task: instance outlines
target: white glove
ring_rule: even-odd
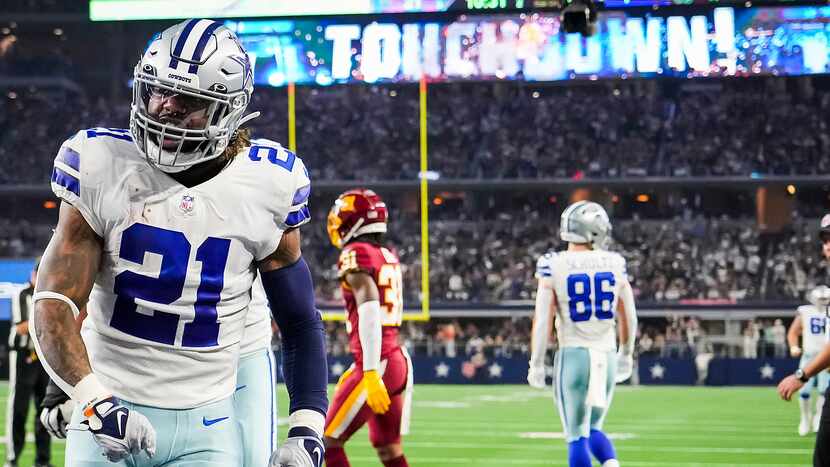
[[[530,386],[535,388],[542,389],[546,388],[546,383],[545,366],[534,366],[530,365],[528,372],[527,380]]]
[[[149,421],[144,415],[136,411],[132,411],[121,404],[117,398],[111,396],[102,400],[95,400],[86,406],[83,413],[85,420],[80,424],[92,433],[95,440],[102,449],[105,457],[112,462],[117,462],[132,454],[137,454],[143,450],[150,458],[155,454],[156,446],[156,433]]]
[[[633,370],[633,355],[621,353],[618,352],[617,357],[617,366],[615,378],[615,383],[621,383],[627,380],[632,376]]]
[[[311,428],[300,426],[290,428],[287,438],[281,447],[273,453],[268,467],[322,467],[324,458],[325,447],[320,437]]]
[[[59,439],[66,439],[66,430],[73,413],[75,406],[75,402],[70,399],[58,405],[50,408],[44,408],[41,412],[40,417],[40,421],[50,435]]]

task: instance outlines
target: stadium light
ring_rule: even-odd
[[[796,193],[796,188],[794,185],[790,184],[786,188],[789,195],[795,195]]]
[[[647,194],[640,194],[636,196],[636,201],[640,202],[641,203],[646,203],[650,201],[650,196]]]

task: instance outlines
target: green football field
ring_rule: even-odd
[[[796,435],[797,404],[780,402],[772,388],[638,387],[618,387],[605,429],[614,438],[622,466],[667,466],[678,467],[711,466],[733,467],[746,466],[810,466],[814,434],[802,439]],[[550,392],[534,390],[526,386],[472,386],[416,385],[411,433],[404,441],[406,453],[411,465],[418,467],[459,466],[566,466],[566,447]],[[364,429],[346,446],[353,467],[378,465]],[[55,466],[62,465],[64,443],[56,443],[53,449]],[[32,465],[33,446],[27,446],[21,467]],[[287,407],[287,396],[281,387],[280,406]],[[1,386],[3,396],[8,387]]]

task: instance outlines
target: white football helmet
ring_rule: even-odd
[[[828,310],[827,309],[830,304],[830,287],[824,285],[820,285],[813,289],[808,293],[808,301],[815,306],[820,309]]]
[[[567,207],[561,216],[560,227],[560,238],[564,241],[571,243],[578,243],[589,244],[595,249],[605,249],[610,239],[612,228],[608,215],[602,206],[594,202],[584,201],[579,201]]]
[[[131,108],[130,127],[134,142],[151,164],[166,172],[177,172],[221,155],[240,125],[257,114],[241,117],[251,99],[253,88],[252,69],[248,55],[234,33],[220,22],[202,19],[191,19],[173,26],[154,36],[134,70],[133,99]]]

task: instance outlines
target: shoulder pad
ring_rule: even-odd
[[[538,278],[552,277],[553,273],[552,263],[556,256],[556,252],[548,252],[543,255],[537,260],[535,277]]]
[[[280,183],[280,187],[285,187],[286,193],[281,193],[280,198],[286,198],[286,203],[287,214],[279,221],[283,229],[295,228],[309,221],[311,217],[308,207],[308,201],[311,191],[311,183],[308,171],[302,159],[278,143],[267,139],[254,139],[247,151],[246,157],[253,162],[262,162],[268,167],[272,167],[285,183]]]
[[[55,158],[51,178],[51,186],[55,195],[77,208],[97,234],[101,235],[103,225],[96,214],[101,186],[106,183],[108,178],[107,171],[118,171],[115,161],[123,155],[135,150],[128,129],[94,128],[79,131],[62,144]]]
[[[365,243],[358,242],[348,244],[342,249],[338,262],[338,276],[342,279],[348,272],[362,271],[373,276],[377,266],[376,255],[377,248]]]

